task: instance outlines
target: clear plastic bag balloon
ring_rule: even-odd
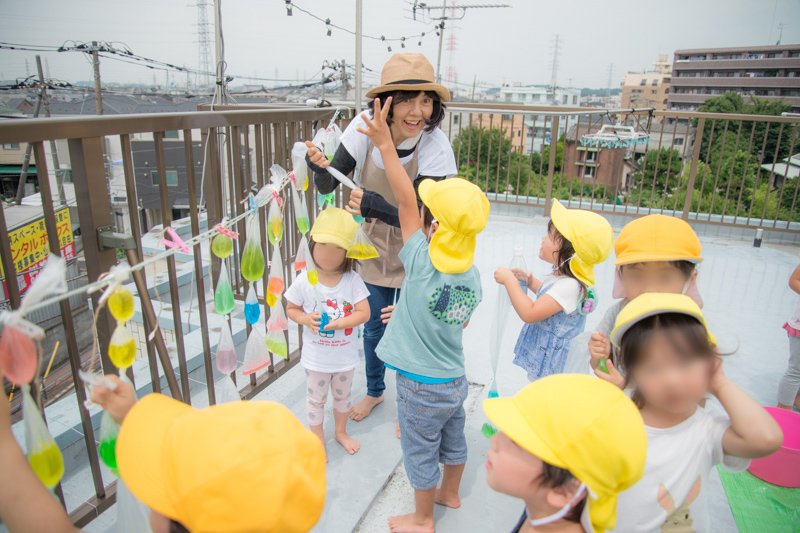
[[[223,260],[221,266],[214,294],[215,310],[218,314],[227,315],[232,312],[235,306],[235,300],[228,276],[227,260]]]
[[[348,248],[347,257],[358,260],[366,260],[380,257],[377,249],[366,234],[361,225],[359,225],[352,245]]]
[[[275,246],[280,242],[283,235],[283,223],[281,209],[277,197],[270,202],[267,223],[267,233],[269,241]]]
[[[265,267],[265,258],[262,250],[260,238],[261,238],[259,216],[257,212],[255,215],[250,215],[248,222],[246,243],[241,258],[241,271],[242,275],[247,281],[254,282],[260,279],[263,275]]]
[[[266,344],[269,351],[275,355],[284,359],[288,359],[288,346],[283,332],[279,331],[271,331],[267,333]]]
[[[233,239],[226,235],[219,233],[212,239],[211,248],[212,253],[217,257],[221,259],[225,259],[229,257],[233,254]]]
[[[296,142],[293,146],[291,154],[292,164],[292,170],[294,177],[294,185],[296,190],[301,191],[307,190],[309,184],[308,173],[308,167],[306,161],[306,156],[308,149],[304,142]]]
[[[257,323],[261,313],[259,304],[255,289],[254,290],[255,284],[251,283],[247,293],[244,305],[244,314],[247,322],[252,325]]]
[[[6,325],[3,329],[0,338],[0,366],[4,375],[10,382],[18,384],[28,383],[32,381],[38,367],[38,354],[36,342],[25,332],[12,325]]]
[[[226,319],[222,326],[218,343],[216,349],[216,367],[219,372],[223,374],[230,374],[235,371],[238,363],[234,344],[230,328]]]
[[[278,301],[276,305],[271,310],[269,318],[266,325],[269,332],[278,331],[286,331],[289,327],[287,317],[284,310],[282,302]]]
[[[310,228],[310,218],[302,195],[295,190],[292,190],[292,194],[295,216],[298,229],[302,235],[306,235]]]
[[[119,477],[116,453],[116,444],[120,426],[107,411],[104,411],[101,420],[99,435],[98,454],[101,460],[112,472],[115,476]]]
[[[285,290],[285,279],[282,258],[279,247],[274,247],[273,254],[268,279],[267,298],[266,296],[267,304],[272,308]]]
[[[307,257],[309,253],[308,250],[308,243],[305,235],[303,235],[298,245],[297,251],[293,265],[294,272],[298,272],[307,268]]]
[[[342,133],[340,128],[334,123],[328,126],[327,128],[318,130],[312,142],[316,146],[324,153],[329,162],[332,160],[339,146]]]
[[[226,376],[215,383],[216,402],[217,404],[228,403],[236,401],[241,401],[241,397],[235,384],[230,376]]]
[[[252,328],[247,340],[245,351],[245,357],[242,369],[242,375],[249,375],[268,367],[270,363],[266,340],[263,333],[260,328]]]
[[[31,468],[42,483],[50,489],[54,488],[64,475],[64,466],[63,457],[52,436],[46,426],[43,418],[31,395],[29,384],[22,385],[23,401],[22,409],[27,458]]]
[[[335,192],[330,193],[326,194],[317,193],[317,205],[320,210],[326,206],[333,206],[335,203]]]
[[[126,369],[132,365],[135,359],[137,349],[134,338],[128,328],[123,323],[118,322],[109,342],[108,349],[108,355],[110,360],[114,366],[121,370]]]
[[[121,479],[118,479],[116,489],[116,505],[117,519],[115,527],[113,530],[116,533],[151,533],[149,520],[150,510],[133,495]]]
[[[107,304],[110,313],[118,322],[127,322],[134,316],[134,299],[131,291],[123,287],[119,287],[109,296]]]

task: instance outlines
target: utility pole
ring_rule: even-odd
[[[59,203],[67,204],[63,186],[63,176],[60,170],[60,166],[56,143],[52,138],[49,142],[54,172],[56,177],[58,198]],[[36,63],[39,80],[41,84],[42,103],[44,107],[44,111],[45,117],[50,118],[49,98],[46,91],[47,87],[43,72],[41,59],[39,55],[36,56]]]
[[[226,82],[225,75],[223,70],[224,66],[224,47],[222,37],[222,23],[221,0],[213,0],[214,13],[215,43],[215,68],[216,80],[214,101],[221,104],[226,104],[226,91],[223,89]]]
[[[346,70],[346,61],[342,58],[341,65],[341,70],[342,92],[342,99],[345,100],[347,99],[348,86]]]
[[[17,205],[21,205],[22,199],[24,198],[25,186],[27,180],[28,172],[32,151],[32,144],[28,143],[27,145],[19,180],[15,200]],[[38,118],[40,111],[42,102],[44,86],[41,83],[35,104],[33,117]],[[44,168],[40,164],[37,168],[37,173],[39,168]],[[26,60],[26,68],[27,66],[27,58]],[[46,175],[43,179],[47,179]],[[36,56],[38,61],[39,56]]]
[[[477,74],[474,75],[471,96],[470,102],[475,102],[475,95],[477,80]]]
[[[356,5],[355,44],[355,104],[355,111],[358,115],[361,111],[362,87],[362,36],[363,0],[356,0]]]
[[[93,41],[91,51],[93,63],[94,81],[95,94],[96,112],[97,115],[103,115],[103,110],[101,90],[100,68],[98,50],[98,45],[97,41]]]
[[[460,20],[465,17],[467,9],[482,8],[507,8],[512,6],[505,4],[460,5],[448,5],[448,1],[444,0],[442,5],[432,6],[418,0],[415,0],[412,8],[414,21],[416,17],[417,10],[426,10],[430,19],[441,21],[437,26],[437,33],[439,37],[439,42],[436,72],[436,79],[437,83],[441,83],[441,59],[444,35],[445,21],[450,20]],[[439,16],[430,17],[431,11],[442,11]],[[450,9],[450,15],[446,14],[448,9]]]

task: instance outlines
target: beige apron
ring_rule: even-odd
[[[378,251],[380,257],[361,262],[358,271],[365,282],[382,287],[400,288],[404,279],[404,270],[398,255],[403,245],[401,228],[391,226],[377,219],[367,219],[364,223],[364,230]],[[387,202],[396,207],[397,202],[386,177],[385,170],[380,168],[374,163],[372,155],[374,146],[370,142],[361,174],[361,187],[365,190],[375,192],[381,195]],[[418,150],[415,148],[411,160],[403,166],[412,181],[416,179],[418,170]]]

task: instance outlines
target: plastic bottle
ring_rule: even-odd
[[[527,267],[523,254],[523,246],[516,246],[514,249],[514,254],[508,268],[515,269],[519,269],[524,272],[528,272]],[[523,292],[527,292],[528,288],[527,283],[527,279],[524,277],[518,277],[519,282],[521,289],[522,287]]]

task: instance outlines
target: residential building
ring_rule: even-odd
[[[674,58],[670,92],[668,98],[668,109],[679,111],[693,111],[710,98],[732,91],[740,94],[744,97],[752,96],[773,101],[781,100],[792,106],[792,112],[800,112],[800,44],[786,45],[694,49],[676,50]]]
[[[627,73],[621,86],[622,91],[620,104],[622,108],[653,108],[657,110],[665,110],[667,107],[670,84],[672,74],[670,65],[666,54],[660,54],[651,70],[643,72],[631,72]]]

